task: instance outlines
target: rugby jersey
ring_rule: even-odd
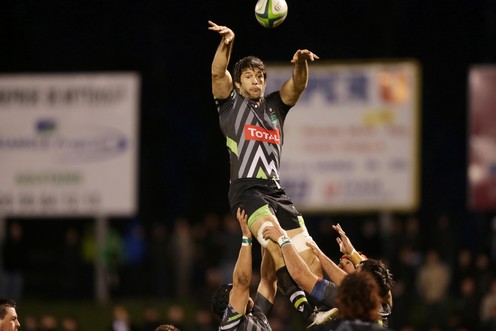
[[[224,99],[215,99],[219,117],[220,128],[225,137],[231,164],[230,181],[243,178],[279,179],[279,171],[282,148],[284,138],[282,129],[285,118],[291,106],[285,105],[282,101],[279,91],[273,92],[260,100],[260,105],[241,96],[236,90],[232,90],[228,98]]]
[[[235,311],[231,305],[227,307],[220,325],[218,330],[221,331],[272,331],[267,318],[265,314],[264,315],[258,306],[256,301],[252,312],[244,315],[239,313]]]

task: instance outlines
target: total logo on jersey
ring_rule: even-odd
[[[281,144],[279,129],[273,130],[268,130],[264,128],[258,126],[252,125],[245,125],[244,128],[245,140],[254,140],[276,144]]]

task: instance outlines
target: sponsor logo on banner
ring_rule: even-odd
[[[418,207],[419,195],[418,185],[419,179],[418,151],[419,133],[419,68],[415,61],[379,61],[381,62],[325,63],[313,64],[307,87],[297,103],[289,112],[284,124],[284,151],[281,157],[281,182],[299,210],[313,212],[366,210],[370,211],[389,210],[413,210]],[[291,70],[288,65],[266,65],[271,78],[268,82],[267,93],[279,88]]]
[[[100,161],[115,157],[125,152],[129,145],[128,137],[122,132],[116,128],[101,126],[94,123],[86,124],[62,124],[54,119],[41,118],[43,119],[37,119],[33,125],[33,131],[28,135],[15,132],[0,132],[0,152],[17,153],[36,153],[38,152],[49,153],[60,162],[67,163],[72,163],[93,162]]]

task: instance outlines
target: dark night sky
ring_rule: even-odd
[[[216,111],[210,92],[210,63],[220,38],[208,29],[207,19],[230,27],[237,33],[233,59],[252,54],[268,61],[289,61],[297,48],[309,48],[324,60],[417,59],[422,70],[421,134],[421,209],[451,210],[455,212],[464,209],[466,190],[467,71],[472,64],[496,62],[496,0],[456,0],[446,1],[416,0],[346,1],[318,0],[304,1],[288,0],[289,13],[285,22],[277,29],[265,29],[256,22],[253,12],[255,1],[206,0],[202,1],[129,0],[99,1],[49,0],[43,1],[3,0],[0,5],[0,73],[44,72],[138,71],[142,76],[140,141],[140,215],[146,219],[186,213],[196,217],[208,210],[225,211],[227,207],[228,161],[223,139],[218,128]]]

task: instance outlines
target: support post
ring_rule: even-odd
[[[109,295],[106,268],[104,264],[103,258],[104,258],[102,253],[105,247],[108,229],[108,222],[107,218],[99,215],[96,219],[96,247],[95,270],[95,296],[98,303],[103,304],[109,302]]]

